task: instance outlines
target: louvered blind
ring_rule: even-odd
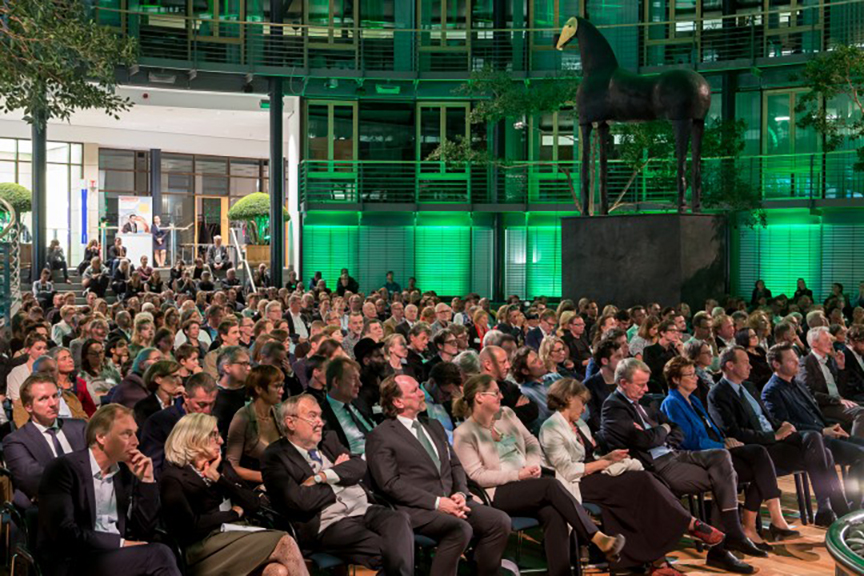
[[[358,279],[361,289],[368,294],[370,291],[379,289],[385,284],[387,271],[393,270],[395,281],[403,287],[407,286],[408,278],[414,276],[414,228],[405,226],[362,226],[359,230],[359,264]]]
[[[304,280],[306,284],[316,271],[321,271],[328,287],[335,290],[341,269],[347,267],[352,275],[356,274],[357,266],[358,227],[352,226],[326,226],[306,225],[303,230],[303,266]]]
[[[804,278],[808,285],[815,288],[821,286],[822,270],[822,239],[821,226],[814,224],[796,224],[794,225],[773,225],[766,228],[752,229],[742,227],[739,231],[739,266],[736,272],[738,278],[735,284],[739,296],[749,300],[756,280],[762,278],[774,295],[784,293],[790,296],[795,293],[797,278]]]
[[[532,298],[537,296],[560,297],[561,293],[561,234],[560,227],[554,226],[537,226],[528,228],[527,235],[527,298]]]
[[[462,295],[470,291],[471,279],[471,229],[466,226],[418,226],[415,230],[415,267],[417,282],[422,290],[433,290],[443,296]]]
[[[491,297],[493,290],[493,265],[495,257],[494,250],[494,233],[492,229],[486,228],[472,228],[471,291],[486,297]]]
[[[857,291],[858,283],[864,280],[864,226],[844,224],[839,225],[827,224],[822,226],[822,281],[820,287],[823,297],[831,293],[831,283],[838,282],[844,285],[844,293],[854,295]]]
[[[515,294],[524,297],[526,293],[527,265],[527,248],[526,243],[527,233],[525,228],[514,228],[506,228],[505,235],[505,297]]]

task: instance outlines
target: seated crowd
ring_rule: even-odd
[[[415,573],[415,534],[435,542],[429,574],[455,576],[460,562],[470,561],[480,575],[498,575],[515,517],[530,517],[539,522],[549,575],[571,575],[580,560],[579,545],[588,545],[613,568],[661,576],[679,575],[665,555],[680,545],[706,545],[708,566],[748,575],[756,569],[736,555],[767,557],[774,542],[801,537],[783,518],[777,477],[805,471],[814,487],[819,527],[863,505],[859,482],[841,482],[835,465],[848,466],[853,480],[864,473],[864,309],[852,306],[840,287],[820,306],[801,280],[794,298],[775,297],[758,283],[751,304],[730,297],[723,307],[711,299],[694,315],[686,304],[664,309],[657,303],[623,309],[585,299],[549,307],[544,297],[527,304],[514,295],[496,311],[476,293],[444,302],[433,292],[421,292],[412,277],[404,291],[389,272],[382,288],[365,296],[346,269],[332,292],[318,272],[307,285],[291,273],[286,286],[243,289],[219,244],[190,271],[177,262],[168,286],[151,289],[156,272],[143,260],[135,278],[115,279],[130,268],[117,244],[111,264],[120,299],[110,306],[103,298],[109,273],[95,254],[86,268],[86,305],[76,306],[74,293],[27,295],[0,356],[7,410],[0,411],[4,462],[12,477],[14,507],[36,519],[33,545],[44,574],[136,575],[224,574],[307,575],[307,558],[316,551],[390,575]],[[696,518],[680,504],[683,496],[711,492],[712,518]],[[764,529],[759,519],[763,505],[771,521]],[[601,510],[593,519],[582,502]]]

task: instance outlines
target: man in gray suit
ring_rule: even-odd
[[[375,484],[399,509],[408,513],[415,533],[427,536],[439,542],[430,573],[439,576],[455,576],[460,558],[471,540],[475,539],[474,556],[479,576],[496,576],[511,528],[511,521],[506,513],[477,503],[470,499],[465,471],[448,442],[443,426],[436,420],[419,421],[416,417],[426,409],[425,394],[415,379],[408,375],[390,376],[381,385],[380,405],[388,419],[369,433],[366,440],[366,455],[368,466]]]
[[[60,402],[57,385],[49,374],[37,373],[27,377],[20,390],[20,396],[23,406],[30,416],[30,421],[4,439],[3,446],[6,463],[12,474],[12,481],[15,491],[13,498],[14,504],[22,509],[29,507],[37,494],[39,482],[45,467],[54,459],[65,454],[84,449],[86,445],[85,434],[86,422],[82,420],[58,418]]]

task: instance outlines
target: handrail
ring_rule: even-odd
[[[463,28],[441,28],[430,25],[418,28],[364,28],[358,24],[351,26],[299,23],[274,23],[264,20],[249,20],[209,18],[191,15],[155,12],[96,6],[92,9],[96,14],[102,12],[136,16],[158,16],[181,20],[212,23],[222,25],[236,25],[265,26],[272,28],[291,29],[292,31],[308,29],[333,31],[346,30],[368,30],[378,33],[386,32],[403,33],[426,33],[444,31],[448,33],[464,31],[481,31],[485,33],[503,33],[526,32],[531,33],[560,32],[561,27],[541,28],[534,27],[516,28],[489,28],[485,27]],[[805,12],[809,10],[840,7],[855,4],[863,4],[864,0],[842,0],[835,2],[824,2],[812,5],[760,10],[762,11],[744,11],[733,14],[704,16],[700,18],[612,24],[597,24],[597,29],[606,29],[627,28],[635,26],[664,26],[680,24],[686,22],[703,23],[707,21],[712,23],[724,20],[735,20],[743,17],[750,18],[761,16],[768,16],[793,12]]]
[[[0,210],[8,214],[9,219],[0,231],[0,240],[7,241],[10,248],[6,261],[6,275],[8,283],[8,292],[9,304],[6,308],[4,320],[10,322],[13,315],[17,312],[21,302],[20,279],[20,240],[19,235],[20,225],[15,208],[6,200],[0,197]],[[33,264],[31,258],[31,277],[33,276],[32,269]],[[5,297],[1,293],[0,298]]]
[[[239,242],[235,228],[229,228],[231,237],[230,240],[234,244],[238,254],[238,260],[244,267],[251,290],[251,294],[257,292],[254,282],[254,279],[245,254],[245,250],[243,250]]]

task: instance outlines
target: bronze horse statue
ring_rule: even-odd
[[[679,213],[686,210],[685,193],[687,186],[685,169],[688,145],[692,134],[692,210],[695,214],[701,210],[701,148],[706,116],[710,107],[711,93],[709,83],[699,73],[681,69],[670,70],[657,76],[647,77],[630,72],[620,67],[610,45],[593,24],[580,17],[572,17],[566,22],[557,39],[556,46],[559,51],[576,37],[578,41],[583,75],[577,94],[577,102],[583,147],[581,168],[582,214],[587,216],[590,196],[590,140],[593,123],[597,124],[599,135],[601,214],[608,214],[607,182],[607,158],[610,132],[609,121],[632,122],[666,119],[673,124],[676,145],[678,206]]]

